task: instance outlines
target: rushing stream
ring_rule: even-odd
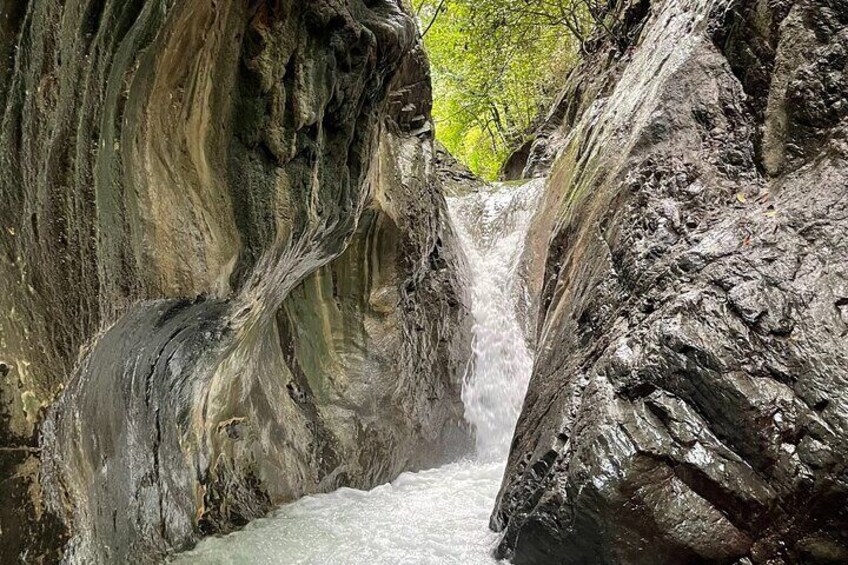
[[[462,391],[466,418],[476,431],[476,457],[428,471],[403,474],[393,482],[367,492],[347,489],[301,499],[229,536],[205,540],[194,550],[178,557],[177,564],[210,564],[445,565],[495,564],[490,554],[498,537],[488,529],[488,520],[499,488],[509,444],[533,364],[516,314],[518,301],[526,299],[526,292],[516,273],[528,226],[543,182],[535,181],[521,186],[497,184],[485,191],[448,200],[450,214],[469,262],[472,279],[472,314],[474,322],[474,356]]]

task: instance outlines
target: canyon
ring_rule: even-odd
[[[338,509],[351,554],[345,562],[396,562],[445,550],[434,563],[576,564],[581,563],[836,563],[848,561],[848,152],[848,4],[843,0],[615,0],[617,19],[593,34],[539,130],[503,166],[504,185],[489,186],[456,163],[436,142],[429,66],[415,17],[401,0],[289,0],[230,2],[191,0],[26,0],[0,2],[0,545],[4,563],[157,563],[198,546],[177,560],[242,551],[260,531],[280,545],[264,558],[283,560],[288,546],[304,549],[300,533],[331,526]],[[400,546],[368,534],[370,528],[422,541]],[[303,563],[342,542],[306,548]]]

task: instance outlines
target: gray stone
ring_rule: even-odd
[[[848,93],[844,52],[848,7],[844,2],[679,2],[629,2],[621,25],[633,30],[633,45],[624,49],[605,41],[572,76],[561,104],[527,158],[524,173],[550,172],[550,182],[529,238],[526,269],[538,292],[537,359],[492,524],[504,534],[498,551],[517,565],[567,563],[831,563],[848,561],[848,327],[844,321],[848,272]]]
[[[446,216],[429,119],[431,100],[429,73],[413,21],[398,0],[287,0],[268,2],[30,0],[0,4],[0,322],[0,470],[0,544],[4,558],[51,562],[62,556],[79,563],[155,562],[206,534],[230,532],[287,500],[344,486],[368,488],[408,470],[434,465],[469,445],[462,425],[461,378],[471,349],[466,292],[461,282],[463,264]]]

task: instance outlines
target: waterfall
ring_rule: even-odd
[[[527,231],[543,182],[538,180],[518,187],[500,183],[492,185],[490,189],[455,198],[448,198],[449,212],[468,260],[471,274],[473,333],[473,358],[463,388],[463,398],[466,420],[475,428],[478,457],[484,461],[502,461],[506,458],[515,423],[518,418],[532,368],[532,356],[527,347],[523,327],[518,318],[518,301],[527,299],[525,286],[517,273]]]
[[[468,261],[472,301],[473,353],[462,389],[466,419],[476,432],[476,456],[436,469],[401,475],[397,480],[367,492],[343,488],[332,493],[303,498],[227,537],[206,539],[194,550],[176,557],[177,564],[225,564],[310,565],[343,563],[347,565],[493,565],[492,553],[498,537],[487,526],[500,484],[508,449],[532,369],[532,355],[528,349],[519,313],[527,300],[527,291],[518,272],[527,231],[544,183],[540,179],[522,185],[497,183],[472,194],[447,199],[450,216]]]

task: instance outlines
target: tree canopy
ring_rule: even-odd
[[[484,178],[493,179],[509,152],[524,141],[561,86],[564,76],[576,62],[582,40],[587,36],[603,7],[597,0],[413,0],[413,6],[419,16],[423,37],[431,59],[435,95],[434,116],[439,140],[459,159]]]

